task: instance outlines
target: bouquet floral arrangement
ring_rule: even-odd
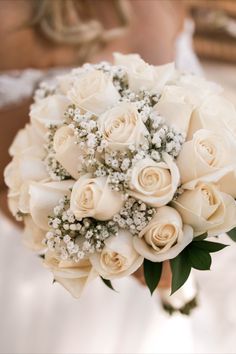
[[[112,280],[130,275],[143,265],[146,283],[152,293],[160,281],[163,261],[170,261],[172,276],[172,294],[186,282],[192,268],[205,271],[211,267],[211,254],[226,247],[215,237],[226,232],[234,240],[236,233],[236,160],[236,112],[234,106],[223,97],[220,87],[196,76],[178,72],[172,63],[160,66],[153,66],[146,63],[137,54],[125,55],[115,53],[114,65],[104,62],[95,65],[87,64],[57,78],[56,82],[50,85],[42,83],[36,93],[30,111],[30,122],[17,135],[10,149],[12,160],[5,170],[5,180],[9,190],[9,208],[18,220],[22,220],[25,226],[23,237],[25,244],[41,254],[44,263],[52,272],[55,280],[65,287],[75,298],[79,297],[84,287],[99,275],[109,287]]]

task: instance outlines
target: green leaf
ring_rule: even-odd
[[[172,273],[172,284],[171,295],[175,293],[187,280],[190,274],[191,270],[191,265],[189,262],[188,255],[186,251],[182,251],[175,259],[170,260],[171,269]]]
[[[39,255],[38,256],[38,257],[44,260],[45,259],[45,255],[43,254]]]
[[[200,235],[196,237],[195,237],[193,241],[195,242],[196,241],[201,241],[207,238],[208,234],[207,236],[207,233],[205,233]]]
[[[160,280],[162,272],[162,263],[160,262],[152,262],[146,259],[144,259],[144,275],[146,283],[152,295]]]
[[[112,290],[117,292],[114,288],[110,280],[106,279],[104,279],[104,278],[100,276],[100,277],[104,284]]]
[[[210,253],[212,253],[217,252],[229,246],[221,243],[208,241],[197,241],[199,242],[194,242],[189,246],[192,247],[202,249],[208,251]]]
[[[227,232],[228,236],[235,242],[236,242],[236,228],[232,229],[232,230]]]
[[[187,249],[189,261],[192,267],[199,270],[209,270],[211,266],[211,261],[212,263],[211,257],[208,251],[197,247],[192,246]]]

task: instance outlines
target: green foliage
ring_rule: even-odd
[[[162,271],[162,264],[161,262],[157,262],[155,263],[145,259],[144,262],[144,274],[146,283],[152,295],[158,284],[159,282],[161,277]]]
[[[110,280],[106,279],[104,279],[104,278],[100,276],[101,279],[106,286],[112,290],[117,292],[114,288]]]
[[[171,294],[175,293],[187,280],[191,272],[192,268],[199,270],[209,270],[211,266],[212,260],[210,254],[221,250],[228,246],[223,244],[204,240],[206,239],[206,234],[204,234],[198,237],[197,237],[176,257],[170,261],[172,274],[172,285]]]
[[[172,273],[172,277],[171,294],[175,293],[187,280],[190,274],[191,270],[191,266],[186,251],[183,251],[176,257],[170,261],[171,269]]]
[[[236,242],[236,228],[232,229],[231,231],[227,232],[228,236],[235,242]]]

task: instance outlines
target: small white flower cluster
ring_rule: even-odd
[[[34,94],[33,98],[34,102],[37,102],[42,99],[54,94],[56,92],[57,86],[54,82],[48,82],[44,81],[40,83]]]
[[[185,133],[178,131],[176,128],[168,126],[165,122],[165,119],[157,114],[156,112],[152,112],[149,116],[146,122],[150,135],[147,137],[149,141],[149,153],[155,161],[161,161],[163,151],[166,152],[174,158],[177,158],[181,150],[182,146],[185,141],[186,137]]]
[[[150,207],[145,203],[134,198],[128,197],[123,207],[120,211],[120,213],[114,216],[113,219],[118,225],[121,228],[126,229],[130,231],[133,236],[138,235],[147,225],[153,217],[156,212],[156,208]]]
[[[114,85],[120,94],[123,95],[123,91],[124,93],[128,88],[128,78],[127,73],[123,67],[118,65],[111,65],[111,63],[103,61],[102,63],[96,64],[93,66],[89,63],[90,67],[94,67],[96,70],[100,70],[107,74],[111,75],[113,82]]]
[[[116,222],[112,220],[108,222],[104,222],[89,218],[85,218],[80,221],[77,220],[69,208],[69,199],[65,196],[54,209],[54,215],[49,217],[49,225],[50,229],[46,234],[44,242],[50,251],[55,251],[62,260],[71,260],[77,262],[95,252],[100,252],[104,246],[104,241],[111,235],[117,236],[118,230],[118,226]]]

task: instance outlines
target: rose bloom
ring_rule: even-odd
[[[129,194],[137,199],[141,200],[150,205],[155,207],[159,207],[165,205],[172,200],[173,196],[177,189],[179,182],[180,178],[178,169],[171,156],[164,154],[164,162],[156,162],[149,158],[148,157],[143,160],[138,161],[133,167],[132,172],[130,179],[129,186],[130,190],[128,192]]]
[[[96,115],[98,115],[102,113],[111,107],[118,102],[120,96],[111,79],[110,76],[98,70],[92,70],[87,72],[75,79],[73,83],[73,87],[69,90],[68,94],[68,98],[79,107],[86,111],[90,111]]]
[[[74,298],[79,298],[86,287],[89,283],[97,277],[97,274],[92,267],[90,261],[86,259],[78,262],[68,261],[63,261],[59,259],[56,254],[51,252],[52,251],[48,251],[45,255],[44,265],[52,271],[55,280],[62,285],[65,289],[69,291]]]
[[[45,156],[45,151],[43,147],[43,141],[32,126],[26,124],[26,127],[18,132],[9,150],[10,154],[13,158],[11,162],[6,166],[4,173],[5,182],[9,189],[8,199],[9,201],[9,208],[14,216],[18,210],[24,213],[29,213],[29,193],[28,195],[29,183],[32,181],[46,181],[50,178],[43,160]]]
[[[104,138],[108,143],[108,148],[112,150],[124,150],[128,149],[130,145],[136,146],[140,144],[145,141],[145,135],[148,135],[148,132],[138,113],[138,112],[134,104],[130,103],[123,102],[118,104],[117,106],[109,110],[99,117],[98,122],[99,129],[103,134]]]
[[[63,124],[64,118],[64,113],[68,107],[70,103],[67,97],[59,94],[55,94],[39,100],[31,106],[30,115],[32,124],[36,129],[42,136],[42,137],[46,138],[46,134],[50,125],[54,125],[59,126]]]
[[[211,95],[205,99],[199,107],[195,109],[192,115],[189,127],[188,135],[188,139],[191,139],[193,135],[197,130],[202,129],[208,129],[222,135],[222,128],[226,137],[230,140],[234,147],[234,152],[236,145],[236,110],[234,105],[230,101],[223,97],[219,95]]]
[[[108,220],[112,218],[115,214],[119,212],[124,202],[122,193],[114,191],[110,188],[107,177],[101,177],[93,178],[88,174],[81,177],[74,185],[72,190],[70,204],[70,208],[74,214],[76,218],[81,219],[87,217],[92,217],[99,220]]]
[[[179,131],[187,133],[191,116],[194,106],[192,102],[191,103],[191,98],[189,92],[185,89],[181,87],[172,85],[174,86],[165,86],[163,90],[159,101],[153,108],[158,114],[165,118],[165,121],[167,125],[175,127]]]
[[[112,279],[119,278],[130,275],[138,269],[142,265],[143,261],[143,257],[139,255],[136,251],[133,246],[133,236],[127,231],[121,229],[117,236],[111,236],[105,240],[105,246],[101,253],[95,253],[90,256],[90,260],[94,268],[99,274],[101,276],[106,279]]]
[[[138,54],[133,54],[125,55],[118,53],[114,53],[114,61],[115,65],[119,65],[124,67],[128,75],[129,88],[136,93],[140,90],[148,90],[153,92],[160,92],[164,86],[174,75],[175,71],[174,63],[164,64],[166,65],[154,66],[150,65],[143,60]]]
[[[83,158],[86,152],[85,150],[80,148],[76,137],[73,129],[68,126],[61,126],[56,132],[54,136],[53,147],[55,154],[55,158],[66,170],[73,178],[78,179],[83,167]]]
[[[221,86],[202,77],[198,75],[192,74],[186,74],[186,72],[183,76],[183,74],[177,74],[175,80],[176,85],[181,87],[188,93],[188,97],[195,108],[199,107],[204,100],[212,95],[217,94],[222,92],[222,90]]]
[[[209,236],[215,236],[230,230],[236,226],[236,206],[234,198],[227,194],[220,191],[217,185],[201,181],[196,181],[189,185],[187,189],[171,204],[177,209],[181,216],[184,223],[191,225],[193,227],[195,236],[207,232]]]
[[[229,142],[225,138],[224,134],[220,135],[209,130],[201,129],[195,133],[192,140],[188,141],[183,144],[182,149],[178,157],[176,162],[180,172],[181,178],[181,182],[185,183],[203,176],[211,174],[213,175],[221,169],[228,166],[233,165],[234,157],[231,151]],[[236,184],[236,179],[234,179],[233,184]]]
[[[188,225],[183,225],[183,223],[180,214],[173,208],[168,206],[164,206],[157,209],[156,214],[146,227],[141,231],[139,235],[134,237],[133,242],[135,250],[145,258],[153,262],[162,262],[162,261],[174,258],[193,240],[193,229]]]
[[[53,215],[53,209],[65,195],[68,196],[70,195],[70,188],[73,186],[74,182],[73,180],[66,180],[68,181],[53,182],[43,183],[31,182],[29,188],[29,212],[34,222],[39,228],[43,230],[48,231],[49,228],[48,223],[48,216]]]
[[[24,217],[24,230],[22,236],[23,244],[27,247],[33,251],[38,252],[45,250],[46,246],[43,242],[43,241],[45,237],[45,231],[41,230],[34,222],[31,216],[29,215],[28,215]]]

